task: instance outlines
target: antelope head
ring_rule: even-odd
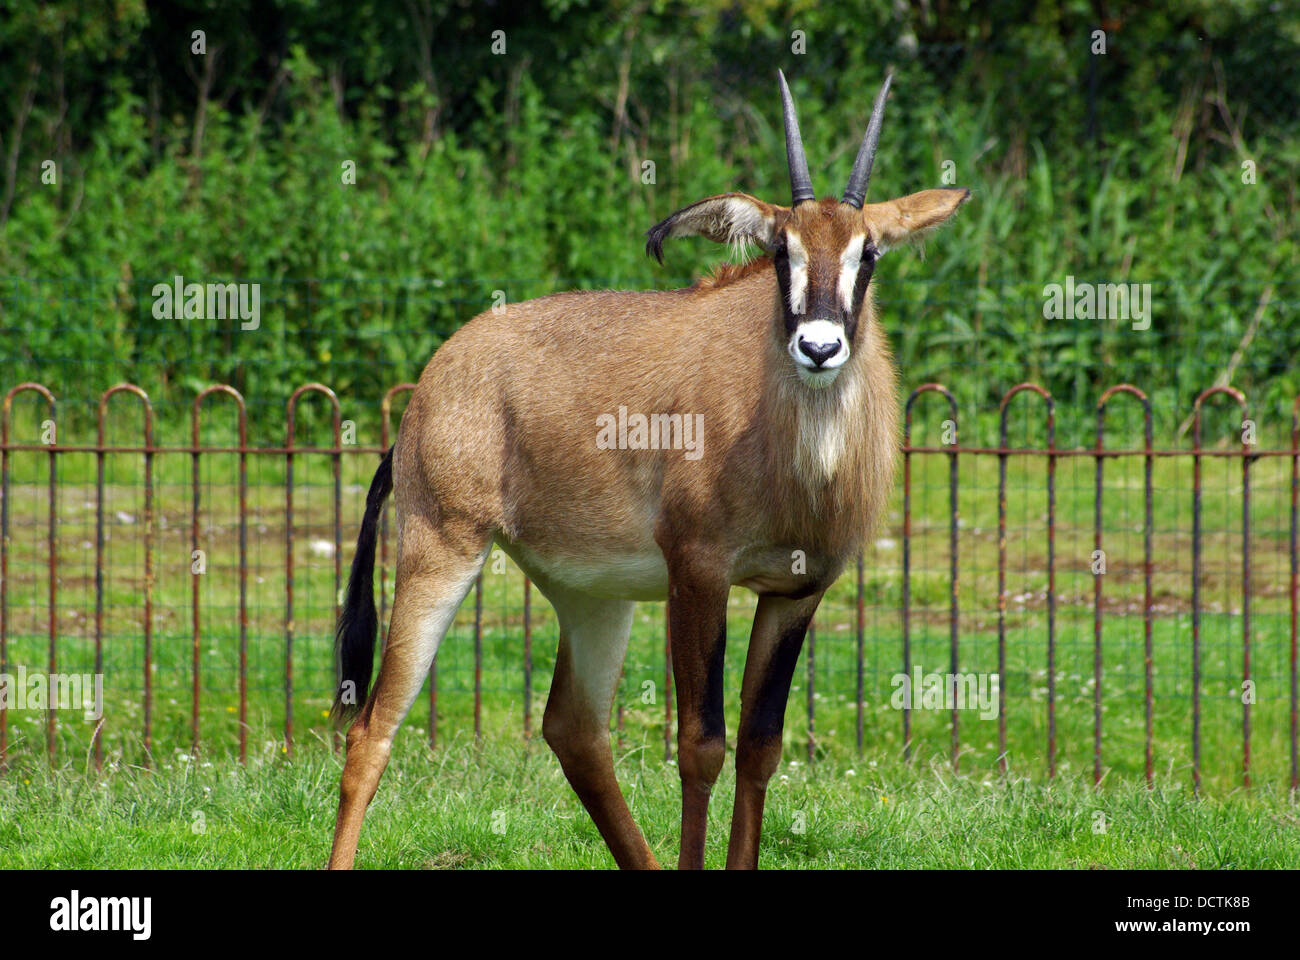
[[[887,77],[879,93],[841,200],[815,198],[792,97],[783,74],[778,72],[784,119],[787,158],[792,197],[790,207],[768,203],[744,193],[733,192],[706,198],[675,212],[648,231],[647,252],[662,262],[662,245],[665,238],[698,235],[740,249],[752,241],[772,258],[779,292],[780,320],[773,332],[801,381],[812,389],[830,386],[864,345],[860,322],[876,260],[895,247],[943,224],[969,196],[969,190],[957,188],[927,190],[891,201],[864,205],[891,80]]]

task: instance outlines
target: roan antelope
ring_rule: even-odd
[[[970,192],[939,188],[863,206],[890,80],[881,89],[842,199],[815,200],[792,100],[780,76],[792,205],[780,207],[739,192],[709,197],[675,212],[648,232],[647,252],[660,259],[665,238],[699,235],[719,243],[759,245],[768,255],[672,291],[559,293],[478,315],[447,340],[429,361],[405,411],[396,443],[380,464],[370,488],[337,635],[340,675],[335,714],[358,717],[350,728],[330,867],[351,867],[365,811],[387,764],[394,735],[421,688],[444,634],[495,541],[516,561],[553,605],[561,628],[555,672],[544,716],[543,734],[620,867],[658,866],[618,787],[609,742],[609,719],[637,600],[667,599],[678,712],[678,763],[682,786],[680,867],[703,867],[707,804],[725,757],[723,669],[728,590],[746,586],[759,596],[743,676],[736,754],[737,779],[727,867],[756,868],[766,787],[779,762],[788,691],[805,632],[824,592],[859,549],[885,505],[896,459],[898,406],[893,358],[872,306],[870,278],[881,254],[949,219]],[[398,531],[396,597],[378,679],[367,700],[377,623],[372,583],[378,518],[389,490],[395,491]]]

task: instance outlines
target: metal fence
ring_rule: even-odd
[[[957,400],[944,385],[929,382],[912,391],[906,401],[902,448],[900,602],[897,612],[902,644],[896,667],[912,676],[916,619],[932,615],[947,626],[947,665],[954,678],[962,667],[961,523],[959,462],[994,457],[997,467],[996,639],[998,687],[997,766],[1008,772],[1008,696],[1029,697],[1008,682],[1008,463],[1028,458],[1045,462],[1045,515],[1037,536],[1045,546],[1046,587],[1041,643],[1046,665],[1046,774],[1057,774],[1058,636],[1057,465],[1065,460],[1093,460],[1093,559],[1105,549],[1106,463],[1135,457],[1142,465],[1141,575],[1143,763],[1147,785],[1153,783],[1154,622],[1160,614],[1152,584],[1159,563],[1153,551],[1153,464],[1162,457],[1192,460],[1190,556],[1190,731],[1192,785],[1199,791],[1202,777],[1202,633],[1206,609],[1204,598],[1203,460],[1218,457],[1240,462],[1240,658],[1243,689],[1252,686],[1252,605],[1257,602],[1252,563],[1252,467],[1265,458],[1289,458],[1289,528],[1287,540],[1289,634],[1280,631],[1277,646],[1287,688],[1290,789],[1300,787],[1297,751],[1298,524],[1300,520],[1300,397],[1292,408],[1289,448],[1265,449],[1244,433],[1240,446],[1204,446],[1201,419],[1207,400],[1222,394],[1248,422],[1247,399],[1233,387],[1215,386],[1201,392],[1192,404],[1190,449],[1155,446],[1151,405],[1143,391],[1127,383],[1111,387],[1097,400],[1095,442],[1091,448],[1057,448],[1055,403],[1048,390],[1023,382],[1004,393],[999,410],[997,443],[989,447],[959,443]],[[22,383],[4,394],[0,438],[0,674],[12,671],[11,555],[14,550],[11,460],[22,452],[47,461],[44,608],[48,675],[58,673],[64,626],[61,622],[60,462],[71,455],[93,456],[94,464],[93,623],[77,627],[93,639],[95,673],[104,673],[106,578],[114,563],[106,554],[106,457],[138,455],[143,494],[141,583],[137,605],[143,710],[139,730],[147,764],[155,747],[156,557],[160,518],[156,514],[155,478],[160,458],[189,458],[189,546],[200,556],[205,512],[201,464],[214,454],[230,455],[238,461],[233,504],[237,526],[235,570],[236,688],[226,710],[237,713],[238,755],[242,761],[249,753],[249,690],[250,462],[275,458],[283,464],[283,607],[278,634],[283,646],[283,752],[291,753],[295,744],[294,663],[300,634],[295,599],[295,461],[307,455],[329,458],[329,518],[335,611],[342,583],[345,501],[354,506],[360,495],[342,484],[344,459],[361,455],[364,470],[391,445],[394,402],[415,385],[396,385],[381,398],[382,432],[380,445],[345,444],[339,399],[329,387],[311,382],[292,392],[285,410],[283,443],[269,446],[250,446],[245,400],[233,386],[215,385],[199,391],[192,403],[189,445],[158,445],[151,398],[135,384],[118,384],[99,397],[95,443],[65,443],[53,436],[14,439],[11,423],[16,399],[30,393],[54,424],[57,404],[55,393],[40,383]],[[864,557],[859,556],[851,581],[850,615],[837,622],[835,608],[826,605],[807,635],[805,695],[808,757],[816,756],[820,642],[836,626],[852,634],[855,747],[862,751],[870,696],[866,688],[867,594]],[[947,529],[946,610],[932,611],[913,597],[918,518],[916,464],[928,458],[947,465],[946,508],[934,527]],[[191,570],[189,614],[189,748],[197,752],[203,741],[205,602],[200,589],[201,569]],[[1103,652],[1106,616],[1104,578],[1092,569],[1092,778],[1103,779],[1103,696],[1108,674]],[[522,578],[521,618],[509,628],[523,638],[517,670],[525,737],[533,731],[534,632],[539,616],[527,578]],[[328,445],[300,446],[294,442],[299,400],[312,393],[328,402],[333,435]],[[483,733],[484,583],[481,575],[474,590],[472,695],[474,735]],[[1106,446],[1107,413],[1123,396],[1140,410],[1143,442],[1137,447]],[[1042,409],[1041,445],[1010,446],[1007,416],[1022,393]],[[941,444],[913,444],[914,412],[929,393],[944,402],[949,432]],[[143,435],[135,444],[107,444],[108,413],[130,398],[139,403]],[[201,430],[208,408],[222,398],[234,407],[236,443],[204,445]],[[673,736],[669,638],[664,617],[662,651],[664,752],[671,756]],[[1241,697],[1240,781],[1251,785],[1252,697]],[[379,562],[381,603],[386,607],[390,585],[389,522],[385,512]],[[437,744],[439,682],[435,663],[428,686],[429,744]],[[963,751],[961,718],[955,703],[950,715],[950,763],[958,770]],[[45,750],[52,762],[57,756],[58,710],[51,704],[44,718]],[[0,710],[0,770],[10,764],[10,710]],[[913,708],[901,708],[902,754],[913,754]],[[103,764],[103,742],[97,727],[92,738],[95,762]],[[625,705],[619,699],[616,724],[623,731]],[[381,611],[381,637],[386,628],[386,608]]]

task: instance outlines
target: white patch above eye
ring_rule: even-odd
[[[859,270],[866,237],[864,233],[853,236],[841,254],[838,292],[843,310],[847,313],[852,309],[853,293]]]
[[[793,315],[801,315],[805,312],[808,275],[808,258],[798,234],[787,228],[786,236],[789,270],[789,309]]]

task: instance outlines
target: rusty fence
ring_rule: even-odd
[[[967,614],[962,608],[962,489],[959,465],[982,459],[996,462],[996,586],[994,595],[997,690],[996,768],[1008,772],[1008,695],[1035,699],[1009,681],[1009,621],[1017,615],[1008,585],[1008,463],[1028,459],[1043,463],[1041,527],[1025,537],[1039,542],[1046,583],[1030,629],[1045,683],[1042,758],[1047,776],[1058,773],[1058,652],[1058,465],[1092,461],[1091,694],[1091,772],[1094,783],[1103,779],[1103,694],[1109,673],[1103,655],[1108,597],[1094,562],[1106,551],[1105,476],[1107,463],[1133,459],[1141,463],[1141,559],[1131,567],[1140,572],[1141,672],[1135,683],[1141,708],[1142,769],[1149,786],[1155,777],[1154,690],[1163,666],[1154,655],[1153,626],[1163,614],[1152,580],[1163,568],[1154,544],[1154,465],[1163,458],[1191,459],[1189,569],[1172,573],[1185,578],[1190,624],[1185,712],[1193,790],[1202,783],[1202,636],[1206,622],[1202,470],[1211,458],[1239,462],[1240,566],[1225,582],[1239,591],[1240,679],[1243,691],[1252,689],[1252,608],[1261,594],[1252,562],[1252,467],[1276,457],[1289,474],[1284,591],[1277,622],[1287,624],[1269,637],[1286,725],[1271,741],[1288,749],[1289,787],[1300,788],[1297,748],[1298,525],[1300,521],[1300,397],[1292,407],[1289,448],[1266,449],[1243,431],[1241,444],[1204,446],[1202,420],[1207,401],[1220,395],[1248,423],[1247,399],[1231,386],[1213,386],[1194,398],[1189,449],[1154,445],[1151,402],[1143,391],[1126,383],[1107,389],[1097,401],[1093,447],[1057,448],[1055,403],[1047,391],[1031,382],[1013,386],[1000,401],[996,446],[963,445],[958,438],[959,404],[946,386],[929,382],[910,392],[905,407],[901,487],[901,549],[896,560],[859,559],[846,575],[842,623],[826,604],[807,636],[804,705],[809,760],[826,735],[817,732],[823,650],[845,659],[857,751],[862,751],[878,688],[867,690],[868,646],[881,638],[868,626],[867,610],[889,605],[879,586],[869,604],[866,570],[893,567],[899,587],[897,609],[888,615],[901,640],[894,669],[914,675],[918,622],[945,626],[948,679],[960,676]],[[399,384],[382,397],[380,444],[344,443],[340,400],[330,388],[315,382],[296,389],[288,400],[282,444],[250,446],[245,398],[227,384],[207,387],[192,400],[189,445],[158,445],[153,405],[145,391],[131,383],[114,386],[99,398],[95,443],[66,443],[55,435],[15,437],[12,430],[15,401],[22,396],[51,427],[56,422],[57,398],[45,385],[24,382],[4,394],[0,441],[0,674],[12,677],[11,643],[19,632],[11,608],[11,555],[15,553],[12,460],[23,453],[42,464],[47,507],[42,521],[46,568],[28,578],[29,606],[44,610],[44,668],[52,678],[60,671],[60,643],[73,626],[92,642],[95,674],[104,673],[106,580],[115,563],[106,555],[106,457],[138,456],[142,498],[138,592],[134,597],[140,673],[139,739],[147,765],[155,750],[157,627],[162,612],[156,595],[158,539],[161,534],[154,483],[161,459],[189,458],[188,535],[191,559],[201,556],[205,513],[214,507],[202,497],[201,464],[215,454],[229,455],[238,463],[232,499],[222,504],[236,514],[232,563],[237,650],[233,696],[221,706],[235,717],[240,760],[250,751],[249,608],[250,550],[265,537],[250,538],[250,462],[274,458],[282,465],[283,604],[272,639],[282,650],[282,752],[292,753],[295,741],[295,645],[329,646],[319,630],[301,631],[295,601],[295,462],[308,455],[326,458],[329,464],[328,521],[335,606],[342,586],[345,540],[344,503],[360,491],[343,487],[343,459],[361,455],[364,475],[392,440],[394,403],[415,385]],[[74,626],[61,622],[61,565],[60,460],[75,453],[95,458],[93,580],[93,616]],[[942,604],[917,602],[918,462],[947,466],[946,479],[929,490],[947,501],[940,521],[929,526],[945,538]],[[203,742],[203,649],[209,624],[197,566],[191,569],[188,612],[188,749],[197,753]],[[534,637],[542,615],[522,574],[522,602],[511,629],[524,735],[534,728]],[[480,575],[471,601],[473,733],[483,733],[485,583]],[[333,433],[328,445],[299,446],[294,443],[299,401],[311,393],[327,404]],[[663,748],[671,756],[673,707],[667,617],[657,626]],[[1140,445],[1107,446],[1107,413],[1122,399],[1141,423]],[[129,401],[136,403],[143,433],[138,444],[108,444],[108,413]],[[233,407],[235,443],[203,445],[201,435],[206,410],[220,400]],[[1239,781],[1251,786],[1253,696],[1241,696]],[[942,443],[914,443],[914,415],[923,401],[945,417]],[[1041,417],[1038,446],[1011,446],[1009,412]],[[385,511],[378,564],[381,602],[386,608],[391,582],[389,515]],[[957,770],[963,759],[962,718],[954,695],[948,718],[950,764]],[[916,706],[908,699],[899,711],[901,755],[913,755]],[[437,744],[440,687],[436,662],[428,686],[428,743]],[[52,762],[57,756],[59,711],[52,702],[43,717],[44,748]],[[11,709],[0,710],[0,770],[11,763]],[[102,725],[114,720],[106,714],[91,736],[94,761],[103,764]],[[624,730],[625,699],[618,699],[616,725]],[[849,644],[832,639],[836,629],[852,638]]]

